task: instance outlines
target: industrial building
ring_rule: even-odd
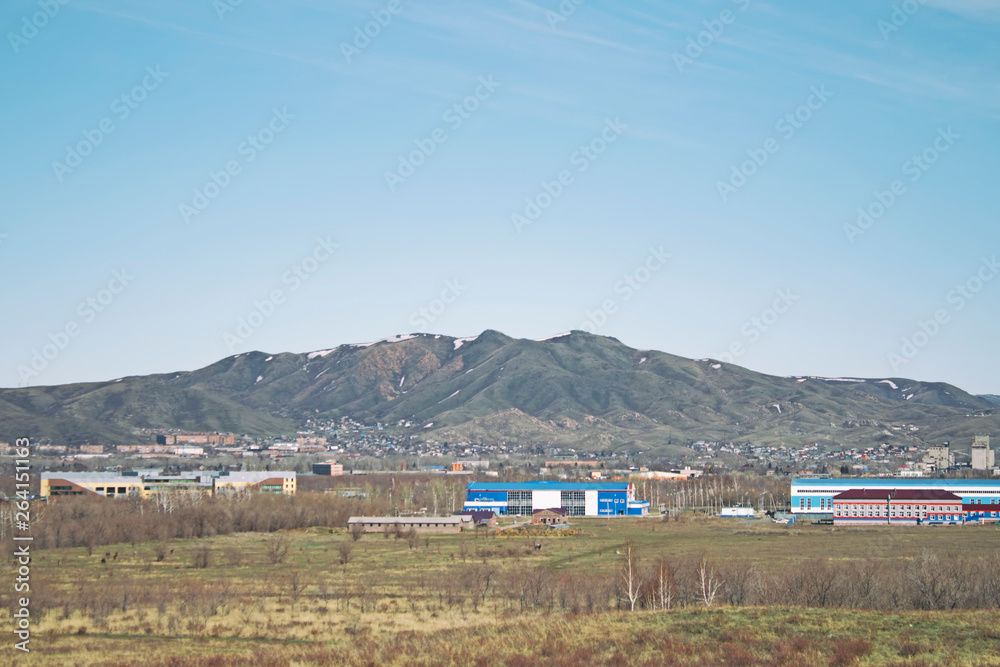
[[[324,461],[326,462],[314,463],[312,466],[312,471],[314,475],[321,476],[339,476],[344,474],[343,464],[332,461]]]
[[[471,482],[467,487],[464,510],[491,510],[498,515],[531,516],[535,510],[559,508],[565,510],[568,517],[580,516],[599,517],[624,516],[647,516],[649,509],[649,501],[635,500],[635,485],[630,482],[588,482],[531,481],[517,483]]]
[[[991,524],[1000,522],[1000,504],[963,504],[962,508],[966,523]]]
[[[833,525],[914,525],[959,524],[965,521],[962,499],[954,493],[938,489],[851,489],[833,496]]]
[[[157,469],[131,471],[82,473],[60,472],[43,472],[40,481],[40,495],[44,497],[90,494],[112,498],[119,497],[135,497],[148,498],[158,493],[171,492],[191,492],[212,495],[224,493],[249,492],[294,495],[297,488],[296,473],[289,471],[248,471],[240,472],[218,471],[204,471],[166,475]]]
[[[944,491],[958,496],[963,504],[1000,504],[1000,480],[988,479],[942,479],[924,478],[912,479],[890,478],[816,478],[793,478],[791,485],[791,511],[795,514],[811,515],[817,518],[833,518],[834,508],[834,496],[852,490],[892,491],[897,493],[908,490],[931,490]]]
[[[995,453],[990,447],[990,439],[989,435],[982,434],[976,435],[970,451],[971,461],[971,468],[975,470],[985,470],[992,469],[995,464]]]
[[[463,514],[443,517],[350,517],[348,521],[348,530],[355,529],[355,525],[365,533],[401,532],[412,530],[419,533],[459,533],[466,529],[474,527],[472,516]]]

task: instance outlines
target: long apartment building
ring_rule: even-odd
[[[834,508],[834,496],[850,490],[892,491],[899,492],[918,489],[944,491],[958,496],[963,504],[973,505],[988,504],[1000,504],[1000,480],[989,479],[881,478],[818,478],[795,478],[791,484],[791,511],[796,514],[833,516]]]
[[[136,497],[147,498],[162,492],[197,492],[209,494],[244,492],[295,495],[297,488],[297,473],[290,471],[246,471],[240,472],[218,471],[199,472],[164,475],[159,469],[133,471],[80,473],[58,472],[42,472],[40,484],[40,496],[47,497],[90,494],[112,498],[119,497]]]

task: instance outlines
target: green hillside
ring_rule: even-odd
[[[559,445],[595,450],[632,449],[669,453],[694,440],[750,441],[761,444],[819,442],[833,446],[869,445],[887,441],[926,445],[948,439],[956,444],[997,426],[997,406],[985,397],[973,396],[951,385],[894,378],[859,379],[770,376],[712,360],[692,360],[660,352],[629,348],[615,339],[578,332],[542,341],[516,339],[488,330],[473,340],[426,334],[398,337],[369,345],[347,345],[307,354],[250,352],[229,357],[196,371],[124,378],[109,382],[0,390],[0,439],[28,436],[62,442],[134,443],[136,428],[168,428],[223,431],[261,435],[288,433],[312,417],[351,417],[364,422],[409,420],[424,436],[447,441],[503,441],[529,445]]]

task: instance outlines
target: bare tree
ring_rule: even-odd
[[[192,561],[192,567],[198,569],[204,569],[209,567],[211,563],[211,550],[208,544],[203,544],[193,547],[191,551]]]
[[[641,577],[639,576],[638,557],[633,541],[630,540],[626,542],[621,553],[622,557],[620,576],[622,587],[629,602],[630,607],[630,611],[635,611],[635,607],[641,596]]]
[[[265,549],[269,562],[274,565],[283,563],[287,556],[290,546],[290,541],[288,537],[284,535],[277,535],[269,539]]]
[[[285,580],[288,594],[290,599],[291,610],[294,614],[296,603],[304,592],[308,584],[298,569],[293,568],[288,571]]]
[[[360,523],[356,523],[351,525],[350,529],[350,533],[352,540],[357,541],[363,536],[364,532],[364,527]]]
[[[710,606],[714,603],[718,593],[724,582],[718,579],[714,569],[708,565],[707,559],[703,557],[698,568],[698,572],[700,584],[699,599],[706,606]]]
[[[662,557],[657,560],[654,579],[655,583],[654,609],[657,602],[661,610],[667,610],[671,609],[675,599],[677,591],[674,582],[674,571],[665,558]]]
[[[477,612],[480,602],[484,603],[490,588],[492,580],[497,570],[495,566],[484,564],[471,565],[467,570],[466,579],[472,594],[472,600],[473,610]]]
[[[223,553],[229,565],[233,567],[238,567],[242,564],[244,555],[243,550],[236,546],[231,545],[224,548]]]
[[[419,533],[415,529],[411,527],[406,534],[406,538],[410,549],[414,549],[419,547],[420,542],[419,537]]]
[[[353,542],[344,540],[337,543],[336,549],[339,556],[339,563],[345,566],[349,563],[354,547]]]

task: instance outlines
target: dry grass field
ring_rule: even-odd
[[[257,533],[101,547],[89,555],[84,547],[36,551],[32,564],[32,664],[129,665],[495,664],[864,665],[1000,665],[1000,625],[992,590],[965,584],[974,574],[958,566],[990,569],[976,581],[1000,581],[997,556],[1000,532],[996,527],[839,528],[689,517],[675,522],[652,519],[576,520],[579,534],[569,536],[476,534],[415,536],[370,534],[357,539],[342,530],[321,528],[265,534]],[[621,572],[631,543],[635,569],[648,579],[635,612],[631,611]],[[698,585],[701,566],[723,583],[716,598],[706,607]],[[669,602],[663,605],[663,585],[652,592],[653,574],[669,569]],[[3,609],[12,609],[11,593],[4,592]]]

